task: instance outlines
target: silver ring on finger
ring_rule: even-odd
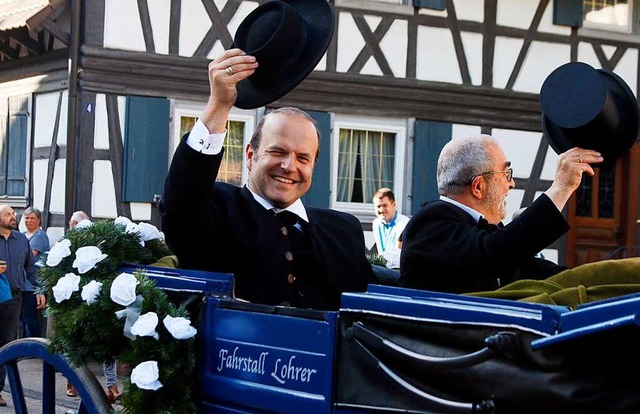
[[[235,73],[235,71],[233,69],[233,65],[230,66],[225,69],[226,73],[227,72],[229,76],[233,76]]]
[[[578,159],[579,164],[580,163],[583,163],[584,162],[581,155],[579,154],[574,156]]]

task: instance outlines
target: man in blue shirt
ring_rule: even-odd
[[[0,259],[6,262],[5,272],[11,287],[12,299],[0,304],[0,347],[16,339],[22,301],[22,289],[28,279],[34,286],[38,286],[36,275],[35,258],[32,253],[27,237],[17,230],[17,223],[16,214],[10,205],[0,204]],[[6,373],[5,366],[0,366],[0,393],[4,388]],[[38,294],[36,298],[38,307],[42,308],[46,304],[44,295]],[[0,406],[6,406],[6,402],[0,394]]]

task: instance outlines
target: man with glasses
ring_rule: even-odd
[[[488,134],[451,140],[442,150],[437,165],[437,181],[440,199],[428,203],[411,218],[403,234],[400,285],[405,287],[454,293],[460,293],[492,290],[518,279],[543,279],[567,268],[534,256],[565,233],[569,227],[561,212],[570,197],[580,184],[583,173],[595,175],[590,164],[604,161],[599,152],[574,147],[559,156],[555,178],[550,188],[536,199],[521,215],[506,226],[501,223],[506,214],[506,195],[515,185],[512,166],[497,141]]]

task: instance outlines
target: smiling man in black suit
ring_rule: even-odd
[[[215,181],[222,158],[227,117],[236,97],[236,83],[251,74],[257,66],[254,58],[232,48],[210,63],[211,98],[203,114],[189,136],[182,140],[174,156],[166,182],[162,205],[163,227],[168,245],[177,256],[181,267],[235,273],[235,296],[256,303],[319,309],[335,309],[339,307],[341,293],[347,291],[363,291],[372,278],[371,266],[367,260],[363,233],[359,221],[352,215],[331,210],[305,207],[300,199],[310,187],[319,146],[319,134],[312,119],[303,111],[293,108],[280,108],[262,118],[246,150],[246,157],[249,173],[247,186],[239,187]],[[193,226],[185,226],[186,216],[197,218]],[[233,75],[225,69],[233,66]]]

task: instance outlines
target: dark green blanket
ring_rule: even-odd
[[[537,303],[567,306],[575,310],[579,304],[640,292],[640,257],[615,260],[606,260],[582,265],[566,270],[544,280],[522,280],[514,282],[494,291],[476,292],[465,294],[472,296],[517,300]]]

